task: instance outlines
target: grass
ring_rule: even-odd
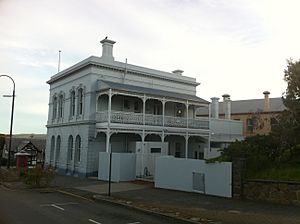
[[[282,166],[280,167],[276,167],[260,170],[262,171],[251,172],[251,171],[247,173],[247,178],[252,179],[258,179],[273,180],[292,181],[299,181],[300,183],[300,166]]]

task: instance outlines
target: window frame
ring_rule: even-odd
[[[70,117],[74,117],[76,113],[75,110],[76,112],[76,94],[75,90],[72,90],[70,94]]]
[[[78,115],[81,116],[83,115],[84,101],[84,91],[82,87],[81,86],[78,90]]]
[[[52,105],[53,103],[52,114],[52,118],[53,120],[57,118],[57,111],[58,107],[57,109],[58,105],[58,99],[57,95],[54,95],[53,98]]]

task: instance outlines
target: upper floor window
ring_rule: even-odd
[[[70,111],[70,115],[71,117],[75,116],[75,91],[71,91],[70,101],[72,102],[70,102],[71,106]]]
[[[140,101],[136,100],[134,103],[134,112],[136,113],[140,113],[141,111]]]
[[[59,96],[58,105],[58,117],[61,118],[63,117],[63,102],[64,98],[63,95],[61,95]]]
[[[130,109],[129,99],[128,101],[128,99],[124,99],[123,105],[124,109]]]
[[[254,126],[253,121],[253,119],[249,119],[251,118],[247,119],[247,130],[249,133],[253,133]]]
[[[53,99],[53,117],[52,115],[53,119],[55,119],[57,118],[57,111],[58,101],[56,96],[54,96]]]
[[[81,115],[83,114],[83,90],[81,87],[78,91],[78,114]]]
[[[176,105],[176,117],[183,117],[183,105],[179,103],[177,104]]]

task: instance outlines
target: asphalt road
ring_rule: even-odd
[[[20,190],[16,191],[7,189],[0,185],[0,224],[23,224],[27,223],[34,224],[54,224],[58,223],[63,224],[75,224],[79,223],[94,224],[151,224],[158,223],[162,224],[173,223],[185,223],[149,214],[128,208],[103,202],[95,202],[82,199],[62,194],[57,192],[45,193],[41,193],[37,190]]]

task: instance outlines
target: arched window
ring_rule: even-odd
[[[68,150],[67,157],[67,161],[71,161],[73,158],[73,137],[74,136],[70,135],[68,141]]]
[[[58,162],[60,158],[60,154],[61,142],[61,137],[59,136],[57,137],[56,146],[56,153],[55,158],[56,162]]]
[[[55,142],[55,138],[53,135],[51,138],[50,154],[50,162],[53,161],[54,157]]]
[[[83,114],[83,90],[81,87],[78,91],[78,114],[81,115]]]
[[[58,101],[58,117],[61,118],[63,117],[63,103],[64,99],[63,95],[60,95]]]
[[[53,116],[52,114],[53,119],[56,119],[57,117],[57,110],[58,104],[57,106],[58,102],[57,98],[55,95],[53,98]]]
[[[75,162],[80,162],[81,146],[81,137],[78,135],[77,134],[75,141],[75,158],[74,156]]]
[[[70,100],[70,115],[71,117],[75,116],[75,91],[71,91]]]

